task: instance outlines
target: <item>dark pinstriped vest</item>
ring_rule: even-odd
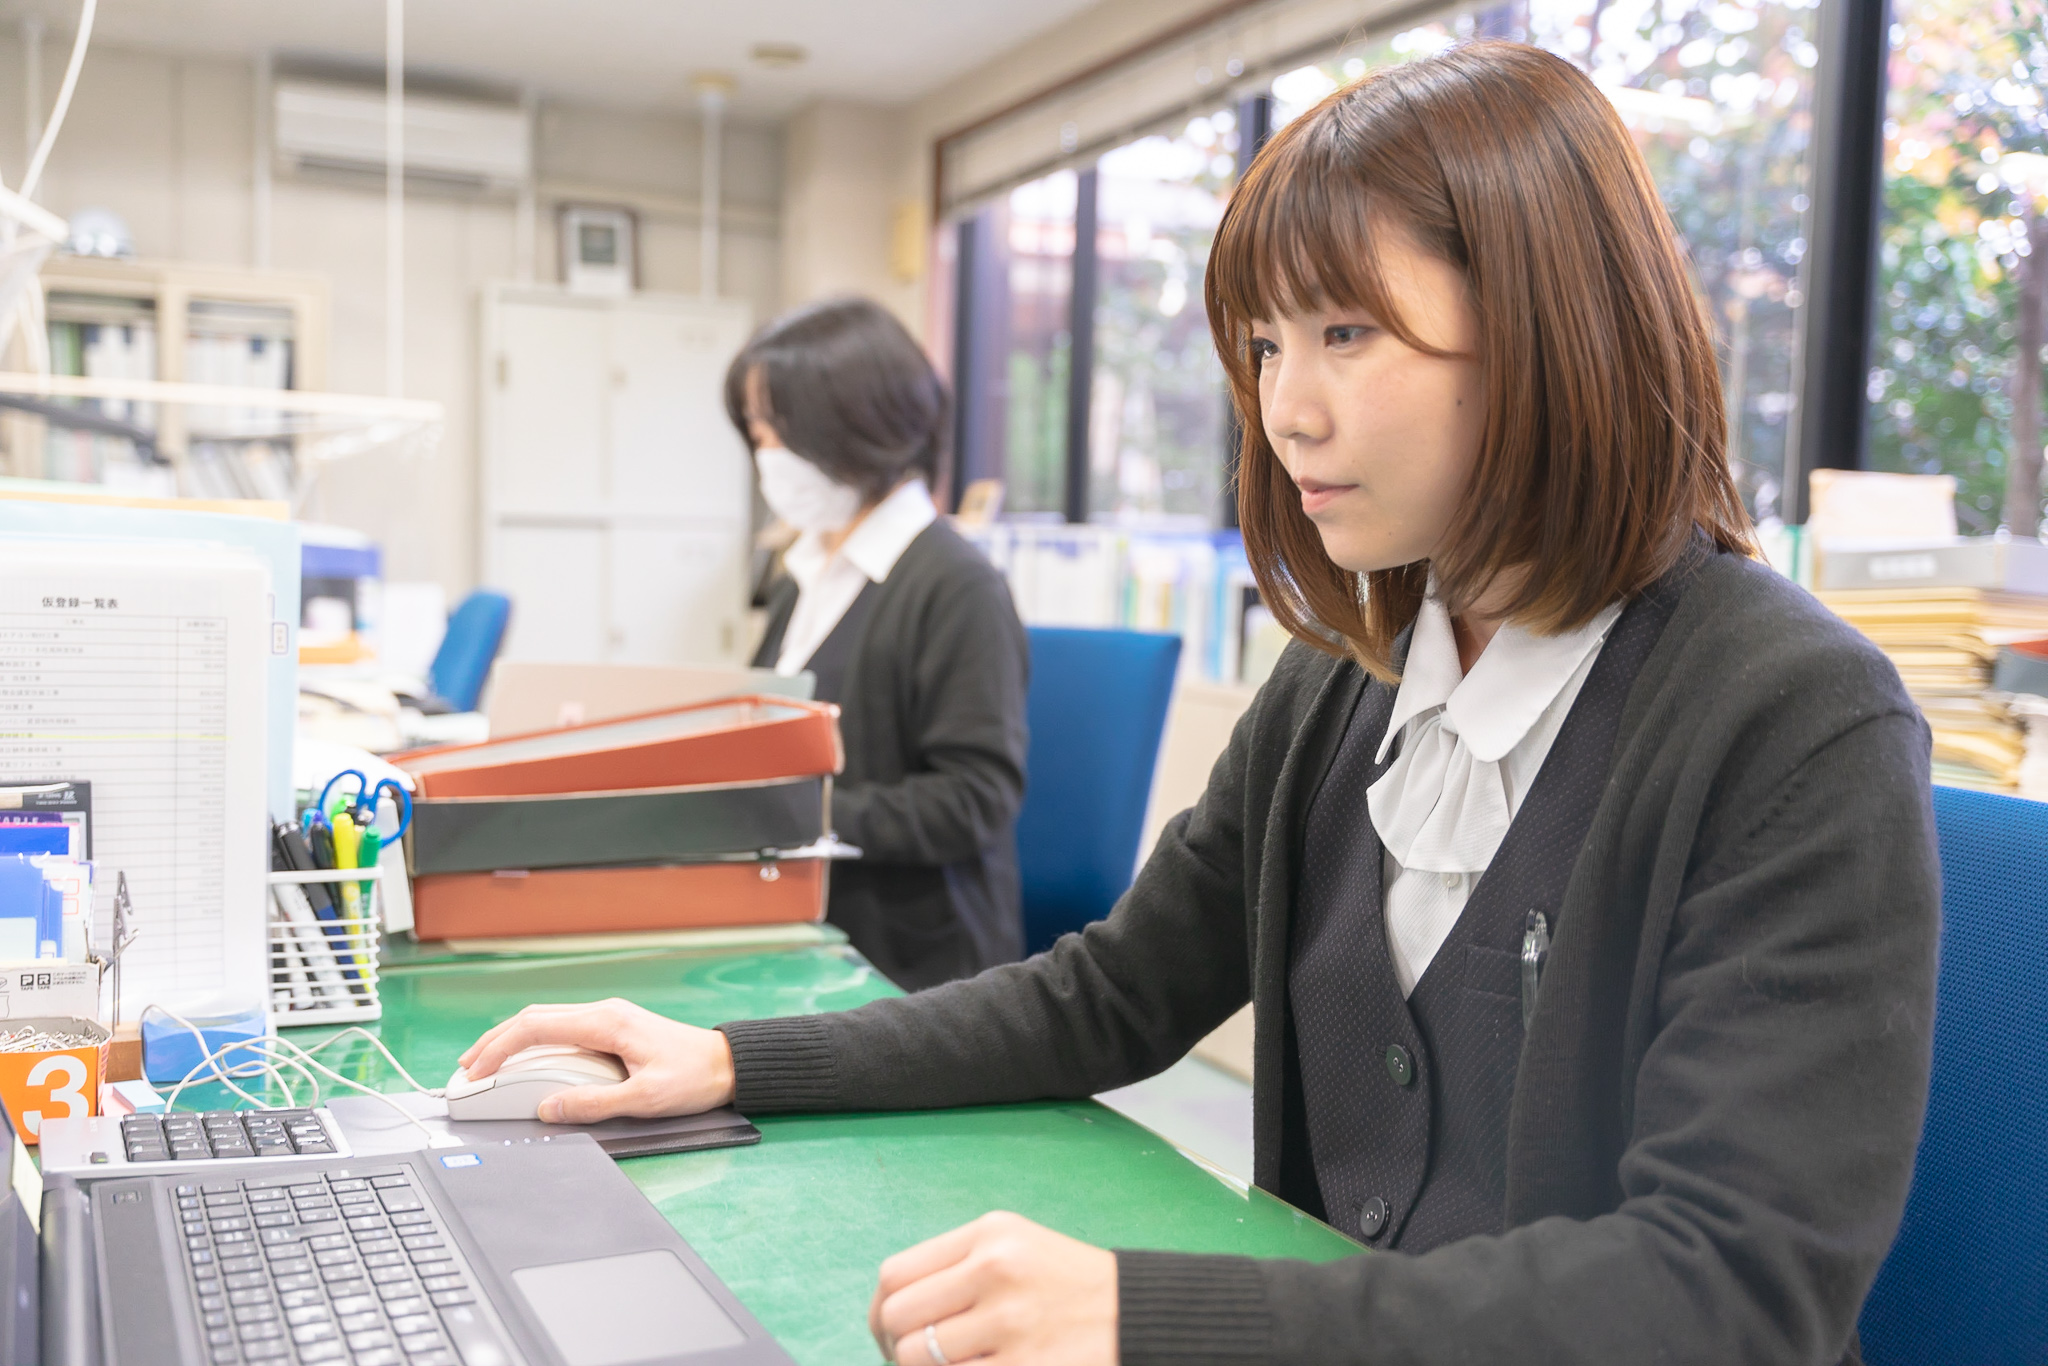
[[[1420,1252],[1464,1237],[1501,1232],[1504,1217],[1507,1128],[1522,1043],[1521,950],[1530,911],[1542,911],[1555,932],[1559,905],[1609,773],[1620,715],[1636,675],[1664,627],[1677,597],[1652,590],[1631,603],[1618,619],[1491,864],[1478,881],[1458,921],[1404,1002],[1392,964],[1382,908],[1383,847],[1367,813],[1366,793],[1387,767],[1373,761],[1394,704],[1395,689],[1375,681],[1361,693],[1336,756],[1310,808],[1289,952],[1290,1065],[1308,1147],[1285,1193],[1374,1246]]]

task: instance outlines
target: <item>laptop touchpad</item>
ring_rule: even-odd
[[[659,1250],[520,1269],[511,1277],[569,1366],[626,1366],[740,1345],[746,1335],[673,1253]]]

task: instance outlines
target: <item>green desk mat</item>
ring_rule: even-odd
[[[1263,1192],[1229,1185],[1149,1131],[1093,1101],[1039,1103],[911,1113],[760,1117],[763,1142],[751,1147],[633,1159],[621,1166],[798,1361],[807,1366],[843,1366],[877,1361],[865,1320],[879,1262],[896,1251],[995,1209],[1008,1209],[1094,1244],[1327,1260],[1358,1252],[1357,1244]],[[369,1027],[426,1086],[444,1083],[462,1049],[485,1029],[529,1002],[624,997],[670,1017],[707,1026],[731,1019],[846,1009],[897,991],[850,948],[827,945],[763,951],[657,952],[638,955],[420,963],[383,977],[385,1019]],[[344,1074],[386,1090],[401,1085],[372,1050],[359,1040],[333,1045],[320,1055]],[[230,1098],[211,1087],[189,1089],[181,1108],[223,1104]],[[289,1036],[308,1045],[332,1030],[294,1029]]]

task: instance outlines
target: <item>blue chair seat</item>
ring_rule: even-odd
[[[1041,952],[1062,935],[1106,916],[1132,880],[1152,778],[1180,651],[1179,636],[1114,630],[1033,628],[1028,631],[1032,663],[1026,711],[1030,730],[1027,796],[1016,825],[1027,953]]]
[[[2048,804],[1937,786],[1934,796],[1943,877],[1943,925],[1929,1107],[1901,1231],[1863,1308],[1858,1328],[1869,1366],[2035,1366],[2048,1360],[2048,876]]]

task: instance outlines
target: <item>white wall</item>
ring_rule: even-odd
[[[935,138],[1097,62],[1203,9],[1209,0],[1108,0],[912,102],[892,106],[820,101],[780,128],[729,126],[725,151],[722,292],[750,301],[760,321],[786,305],[847,291],[874,295],[943,353],[931,268],[909,282],[891,274],[891,222],[901,204],[929,205]],[[41,196],[61,214],[96,205],[124,215],[144,256],[241,265],[253,263],[253,76],[246,63],[94,47]],[[472,587],[479,553],[475,542],[477,285],[515,273],[513,206],[411,194],[407,214],[408,394],[443,401],[449,418],[439,450],[426,459],[366,458],[329,475],[310,514],[359,527],[384,541],[392,577],[438,579],[452,595]],[[656,290],[698,290],[699,132],[691,118],[547,103],[536,130],[543,205],[536,231],[536,276],[557,277],[552,199],[578,198],[631,205],[640,213],[642,286]],[[384,383],[383,201],[375,191],[277,175],[273,196],[272,264],[327,275],[335,292],[330,384],[337,389],[379,393]],[[0,33],[0,177],[15,183],[25,164],[19,42]],[[56,32],[44,40],[45,95],[55,92],[69,44]]]
[[[906,111],[836,100],[813,103],[792,118],[786,129],[782,295],[791,305],[847,292],[874,296],[916,327],[919,295],[915,283],[898,279],[890,270],[892,223],[897,206],[905,200],[902,171],[907,149]]]
[[[254,264],[254,75],[245,62],[94,47],[38,197],[60,214],[104,206],[126,218],[143,257],[245,266]],[[407,197],[407,396],[441,400],[448,419],[438,450],[421,458],[370,456],[337,468],[324,478],[308,515],[357,527],[383,541],[391,578],[437,580],[454,596],[474,585],[477,561],[475,435],[479,284],[516,274],[514,209],[510,202],[454,199],[416,191]],[[640,212],[642,286],[650,290],[698,291],[700,130],[690,118],[549,104],[542,109],[536,138],[543,202],[536,240],[536,277],[557,278],[551,195],[627,204]],[[270,263],[280,269],[321,273],[332,283],[334,308],[329,385],[343,391],[381,393],[385,374],[383,200],[376,190],[276,174]],[[720,289],[767,317],[780,303],[781,133],[738,124],[727,129]],[[21,47],[12,33],[0,36],[0,179],[16,185],[26,164]],[[69,41],[55,34],[44,42],[46,99],[56,91]]]

